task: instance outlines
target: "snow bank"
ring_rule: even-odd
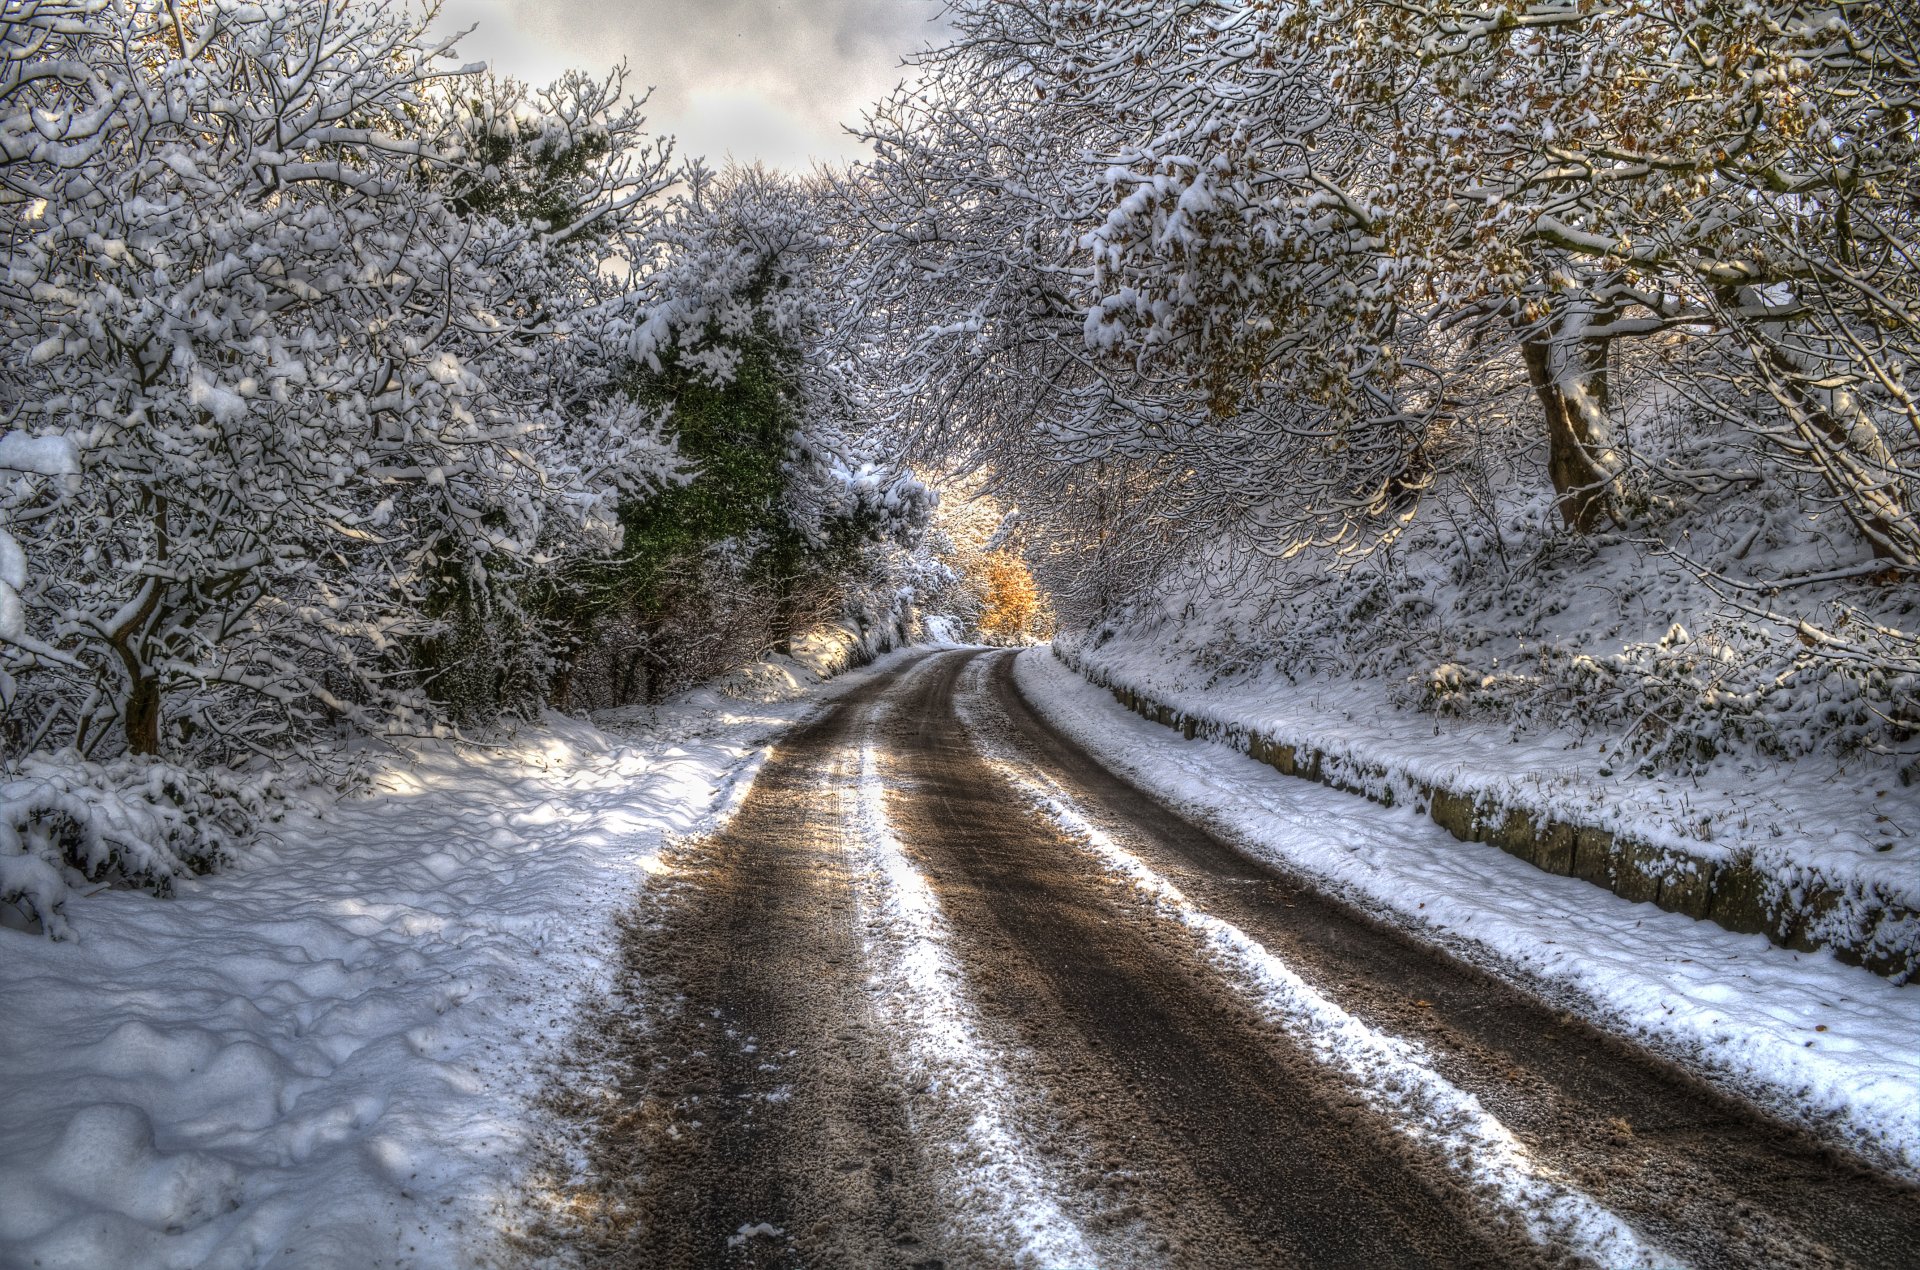
[[[1603,1026],[1626,1033],[1799,1124],[1917,1180],[1920,1172],[1920,986],[1900,986],[1824,954],[1799,953],[1605,892],[1579,880],[1547,874],[1484,844],[1459,842],[1409,807],[1384,807],[1317,784],[1285,777],[1228,746],[1189,739],[1130,714],[1042,649],[1021,654],[1015,669],[1020,688],[1053,722],[1113,767],[1260,857],[1314,879],[1480,962],[1534,983]]]
[[[1575,867],[1570,843],[1555,872],[1574,872],[1628,895],[1803,949],[1830,948],[1903,981],[1920,965],[1920,796],[1881,764],[1848,764],[1829,755],[1807,755],[1787,765],[1754,760],[1685,776],[1614,770],[1601,738],[1552,730],[1523,733],[1495,724],[1397,710],[1387,682],[1318,678],[1296,683],[1257,677],[1207,678],[1152,639],[1121,637],[1094,647],[1064,648],[1063,655],[1087,677],[1137,698],[1145,712],[1171,715],[1194,733],[1227,738],[1243,748],[1285,747],[1325,782],[1402,802],[1451,796],[1458,810],[1456,834],[1498,841],[1497,823],[1516,812],[1533,828],[1555,824],[1597,832],[1592,860]],[[1538,856],[1533,843],[1506,843],[1517,855]]]
[[[517,1207],[513,1186],[533,1129],[529,1109],[542,1054],[566,1034],[575,1003],[609,983],[607,922],[658,869],[666,835],[704,832],[738,803],[769,737],[812,708],[799,689],[781,705],[705,693],[657,714],[645,735],[621,739],[557,714],[495,749],[429,746],[387,771],[375,794],[325,815],[295,814],[232,871],[180,882],[171,902],[118,890],[68,904],[79,938],[66,944],[0,930],[8,970],[0,1001],[0,1264],[246,1267],[284,1256],[305,1267],[468,1266],[481,1260]]]

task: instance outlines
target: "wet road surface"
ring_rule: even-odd
[[[588,1113],[592,1139],[571,1250],[589,1264],[632,1266],[986,1266],[1067,1261],[1136,1266],[1507,1266],[1614,1263],[1732,1266],[1910,1265],[1920,1246],[1920,1196],[1510,985],[1242,855],[1115,776],[1047,723],[1014,686],[1011,655],[964,650],[921,655],[843,695],[783,740],[726,830],[675,853],[675,882],[626,924],[620,992],[596,1026],[618,1076],[616,1097]],[[1033,800],[1036,781],[1133,854],[1210,921],[1230,923],[1368,1030],[1415,1043],[1433,1072],[1495,1118],[1530,1171],[1636,1236],[1633,1245],[1590,1239],[1592,1223],[1530,1220],[1497,1175],[1372,1095],[1320,1047],[1281,1026],[1196,934],[1106,865]],[[940,987],[938,1010],[904,1010],[897,985],[917,974]],[[986,1085],[956,1084],[954,1062],[992,1068]]]

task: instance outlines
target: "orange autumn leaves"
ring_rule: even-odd
[[[1052,637],[1054,623],[1051,608],[1024,561],[1008,551],[995,551],[986,554],[980,563],[982,605],[977,625],[980,637],[990,643],[1019,644],[1035,642]]]

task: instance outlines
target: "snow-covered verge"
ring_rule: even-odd
[[[1559,873],[1571,872],[1627,895],[1802,949],[1826,948],[1905,982],[1920,963],[1920,793],[1883,765],[1816,753],[1777,763],[1754,756],[1689,773],[1625,770],[1607,746],[1613,737],[1399,709],[1391,680],[1318,676],[1295,681],[1276,674],[1219,675],[1182,656],[1175,636],[1137,631],[1057,648],[1072,667],[1150,715],[1270,758],[1285,748],[1284,768],[1389,801],[1426,803],[1458,834],[1494,841]],[[1558,859],[1546,838],[1559,833]]]
[[[869,663],[884,654],[912,641],[924,623],[913,604],[912,590],[903,590],[890,597],[890,605],[881,613],[868,608],[858,609],[838,623],[816,627],[791,640],[791,658],[805,673],[822,680]],[[764,660],[756,665],[770,664]]]
[[[646,728],[615,733],[555,714],[494,748],[427,745],[387,767],[371,795],[319,814],[295,812],[224,874],[181,880],[171,901],[115,889],[67,905],[77,938],[64,942],[0,930],[8,972],[0,987],[0,1264],[50,1267],[151,1266],[468,1266],[489,1264],[528,1148],[542,1055],[566,1035],[575,1006],[609,981],[607,924],[657,869],[666,838],[708,830],[739,803],[772,737],[813,708],[818,676],[791,662],[727,693],[707,690],[651,713]]]
[[[1318,784],[1285,777],[1228,745],[1190,739],[1134,716],[1045,651],[1022,653],[1015,670],[1021,689],[1054,723],[1117,770],[1260,856],[1315,879],[1475,960],[1529,983],[1609,1029],[1634,1037],[1723,1085],[1904,1176],[1920,1179],[1920,986],[1903,987],[1826,955],[1797,952],[1599,891],[1581,880],[1544,874],[1489,845],[1459,842],[1407,806],[1384,807]],[[1434,752],[1447,754],[1453,742],[1434,739]]]

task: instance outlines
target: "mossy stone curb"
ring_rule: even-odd
[[[1276,771],[1393,805],[1398,790],[1457,840],[1488,843],[1551,874],[1579,878],[1634,901],[1715,923],[1733,932],[1762,934],[1775,944],[1801,951],[1829,950],[1838,958],[1903,983],[1920,973],[1920,944],[1898,932],[1920,928],[1920,914],[1875,900],[1852,926],[1853,938],[1835,938],[1825,918],[1842,905],[1841,893],[1814,880],[1788,886],[1767,877],[1747,859],[1705,860],[1592,825],[1547,817],[1531,809],[1500,805],[1487,795],[1444,788],[1376,765],[1337,761],[1310,744],[1282,742],[1238,724],[1224,725],[1184,714],[1129,687],[1116,686],[1055,645],[1055,655],[1075,673],[1108,690],[1128,709],[1191,738],[1228,743]]]

